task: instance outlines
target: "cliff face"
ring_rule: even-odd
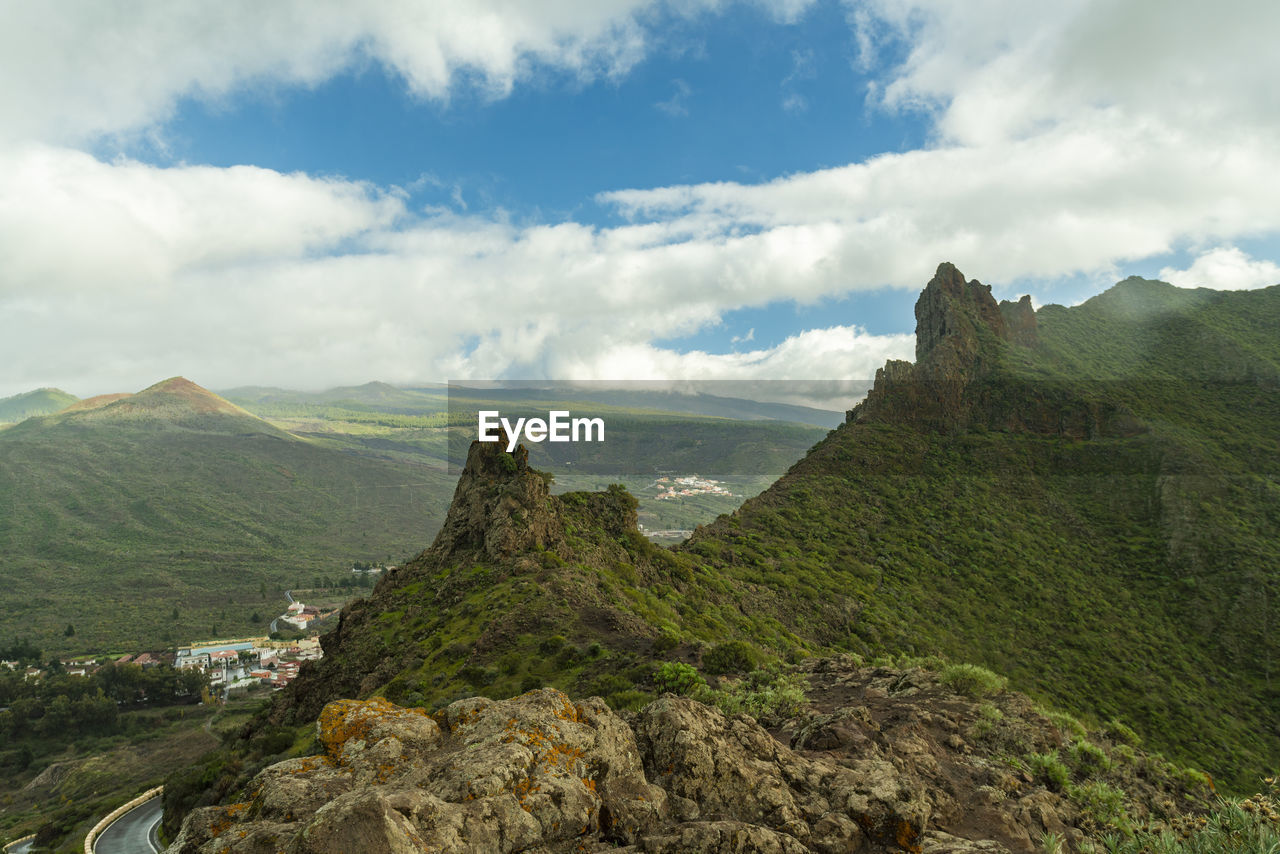
[[[1120,406],[1081,395],[1080,390],[1049,380],[1030,381],[1013,376],[1004,368],[1017,355],[1011,348],[1032,349],[1040,345],[1036,317],[1028,295],[1015,302],[995,302],[989,286],[965,278],[953,264],[942,263],[916,302],[916,362],[893,360],[877,371],[875,382],[866,399],[847,413],[848,422],[908,424],[939,432],[954,432],[974,427],[1080,438],[1108,435],[1123,436],[1141,432],[1141,426]]]

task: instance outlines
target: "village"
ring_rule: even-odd
[[[701,478],[695,474],[681,477],[660,477],[655,482],[661,491],[655,496],[655,500],[667,500],[697,495],[717,495],[731,497],[732,493],[719,481]]]
[[[292,600],[287,610],[272,622],[273,637],[248,637],[201,641],[179,648],[160,651],[146,651],[118,656],[83,656],[44,665],[23,664],[18,661],[0,661],[0,665],[14,671],[21,670],[27,680],[42,679],[57,665],[65,675],[88,677],[104,667],[132,664],[146,670],[165,665],[181,671],[195,670],[207,676],[211,696],[220,696],[224,701],[231,693],[264,687],[279,691],[297,677],[303,662],[321,658],[323,654],[318,638],[280,639],[274,628],[282,622],[305,633],[315,621],[334,614]]]

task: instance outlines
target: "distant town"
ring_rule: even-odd
[[[655,482],[661,491],[655,496],[655,500],[667,500],[696,495],[717,495],[729,497],[733,497],[733,493],[723,486],[721,481],[700,478],[697,474],[679,477],[660,477]]]
[[[296,677],[303,662],[322,658],[323,654],[318,638],[281,639],[274,629],[278,623],[285,623],[297,630],[306,632],[314,622],[337,613],[337,608],[326,611],[292,600],[285,612],[272,621],[273,637],[250,637],[200,641],[179,648],[160,651],[145,651],[119,656],[82,656],[41,665],[24,664],[16,660],[2,660],[0,665],[12,671],[21,670],[27,680],[40,679],[59,668],[65,675],[88,677],[104,667],[134,665],[145,670],[165,665],[180,671],[195,670],[207,676],[210,692],[225,699],[231,692],[264,686],[279,691]],[[378,566],[353,569],[357,573],[381,574],[387,567]]]

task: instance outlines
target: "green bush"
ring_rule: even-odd
[[[654,673],[654,682],[660,692],[669,692],[686,696],[691,694],[696,690],[706,688],[706,682],[693,666],[681,662],[665,662],[657,667]]]
[[[1078,719],[1066,712],[1052,711],[1044,711],[1045,715],[1055,727],[1059,730],[1063,737],[1071,741],[1082,741],[1087,739],[1087,729]]]
[[[939,675],[940,682],[957,693],[976,699],[1000,694],[1007,688],[1008,679],[980,666],[971,664],[953,664],[944,668]]]
[[[1131,833],[1131,826],[1124,806],[1125,792],[1102,781],[1092,781],[1078,786],[1069,786],[1067,792],[1068,796],[1080,809],[1084,820],[1098,829],[1116,830],[1126,834]]]
[[[543,639],[539,644],[538,648],[540,653],[547,656],[554,655],[564,647],[566,640],[563,636],[558,635],[554,635]]]
[[[1142,741],[1135,731],[1120,721],[1113,718],[1104,725],[1103,730],[1104,734],[1114,742],[1118,744],[1123,744],[1136,747]]]
[[[969,729],[968,733],[970,738],[979,739],[986,738],[994,732],[996,727],[1003,719],[1003,714],[1000,709],[988,702],[983,702],[978,709],[976,719]]]
[[[649,695],[639,690],[630,689],[616,692],[605,697],[606,704],[613,710],[625,710],[638,711],[651,700]]]
[[[1026,757],[1027,764],[1034,778],[1042,783],[1052,791],[1061,792],[1066,788],[1070,778],[1069,772],[1055,751],[1041,754],[1033,753]]]
[[[714,691],[707,690],[693,696],[701,701],[716,705],[728,715],[743,714],[750,715],[766,726],[773,725],[798,714],[806,701],[804,690],[805,684],[801,677],[783,673],[773,667],[754,671],[741,681],[726,690]]]
[[[703,668],[707,673],[715,675],[731,673],[745,673],[754,669],[758,663],[758,654],[751,646],[742,641],[735,640],[716,645],[703,656],[702,662]]]

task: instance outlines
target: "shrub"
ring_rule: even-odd
[[[469,664],[461,667],[457,673],[457,677],[476,687],[482,687],[492,684],[496,679],[498,675],[497,671],[479,665]]]
[[[767,726],[773,725],[798,714],[807,700],[804,691],[805,683],[801,677],[784,673],[772,668],[755,670],[742,681],[723,691],[707,691],[700,695],[695,695],[695,699],[714,704],[728,715],[748,714]]]
[[[663,692],[669,692],[681,695],[689,695],[698,689],[707,687],[705,681],[693,666],[680,662],[665,662],[656,669],[654,675],[654,681],[659,690]]]
[[[605,699],[608,706],[615,711],[624,710],[639,711],[650,699],[649,695],[639,690],[629,689],[610,694]]]
[[[1103,733],[1115,743],[1133,746],[1138,746],[1141,740],[1137,733],[1119,720],[1113,718],[1104,725]]]
[[[540,689],[543,684],[542,679],[535,675],[530,674],[525,676],[521,681],[520,686],[520,692],[523,693]]]
[[[1073,716],[1065,712],[1051,711],[1045,711],[1044,714],[1066,739],[1073,741],[1082,741],[1087,739],[1087,731],[1084,725]]]
[[[957,693],[976,699],[996,695],[1006,690],[1008,679],[980,666],[971,664],[956,664],[945,667],[939,675],[940,682]]]
[[[1052,791],[1059,792],[1063,791],[1068,784],[1070,776],[1067,768],[1058,757],[1057,753],[1055,751],[1041,754],[1033,753],[1026,756],[1026,761],[1034,778],[1041,782]]]
[[[566,639],[562,636],[558,635],[554,635],[543,639],[539,644],[539,652],[544,655],[549,656],[556,654],[565,645]]]
[[[1000,709],[988,702],[984,702],[979,706],[976,719],[969,729],[970,738],[979,739],[988,737],[994,732],[995,728],[1003,719],[1003,714]]]
[[[751,646],[742,641],[735,640],[717,645],[705,654],[702,659],[703,669],[708,673],[715,675],[730,673],[745,673],[755,668],[758,662],[758,655]]]
[[[680,643],[679,638],[674,632],[664,628],[653,641],[653,647],[656,652],[665,652],[675,648]]]
[[[1068,787],[1067,795],[1081,809],[1082,817],[1099,829],[1111,829],[1127,834],[1132,831],[1124,805],[1125,794],[1122,790],[1101,781],[1092,781],[1081,785]]]
[[[1083,776],[1088,777],[1108,771],[1111,767],[1111,760],[1101,748],[1086,740],[1080,740],[1072,743],[1068,749],[1068,760],[1073,768]]]

